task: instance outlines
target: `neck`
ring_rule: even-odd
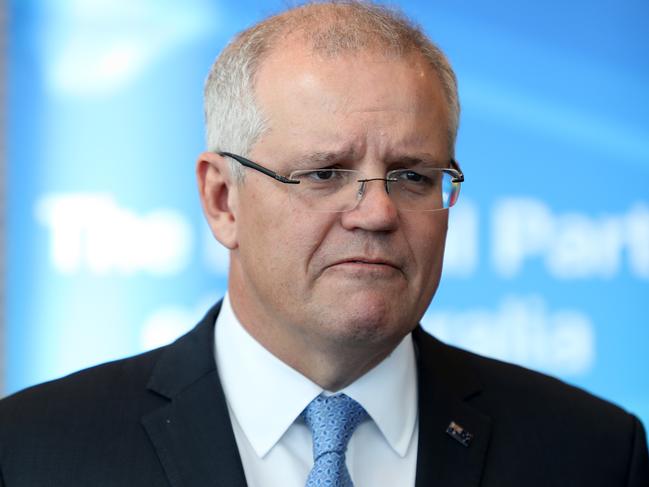
[[[380,363],[384,358],[388,356],[392,349],[384,351],[374,351],[370,354],[368,350],[346,349],[336,346],[329,349],[316,349],[312,348],[306,353],[301,353],[297,357],[293,354],[278,354],[269,349],[273,353],[280,359],[325,390],[332,392],[336,392],[348,386]]]

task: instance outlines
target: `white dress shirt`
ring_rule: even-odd
[[[236,441],[249,487],[304,487],[313,464],[311,432],[300,417],[301,412],[315,397],[324,392],[322,388],[277,358],[255,340],[242,326],[235,316],[227,294],[216,322],[215,341],[215,353],[218,371],[227,402]],[[371,417],[359,426],[350,440],[346,456],[347,465],[355,487],[413,487],[415,482],[418,430],[417,386],[415,355],[410,333],[387,358],[371,370],[341,391],[361,404]]]

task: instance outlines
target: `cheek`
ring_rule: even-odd
[[[269,279],[277,271],[276,266],[282,259],[277,252],[285,247],[285,242],[281,241],[285,238],[286,232],[282,228],[283,221],[276,205],[270,198],[265,198],[248,190],[242,196],[236,217],[240,261],[244,272],[255,282],[260,283]],[[246,184],[253,183],[247,180]]]
[[[304,280],[310,269],[313,258],[318,252],[327,236],[330,223],[326,214],[299,212],[286,203],[272,204],[268,201],[258,201],[253,209],[249,206],[241,214],[240,252],[250,272],[256,274],[263,273],[282,286],[295,286]]]
[[[283,251],[286,255],[288,260],[295,262],[295,271],[312,278],[321,257],[325,252],[332,237],[333,214],[293,211],[290,217],[290,229],[286,231],[287,238],[284,242]]]
[[[442,266],[448,222],[446,214],[432,214],[430,218],[413,227],[412,232],[411,246],[417,270],[421,273],[420,276],[423,280],[429,279],[434,282],[439,279]]]
[[[288,203],[286,196],[280,192],[280,188],[275,188],[272,181],[268,182],[255,175],[249,175],[240,194],[238,211],[236,216],[238,232],[241,237],[242,245],[252,248],[259,247],[265,248],[265,252],[271,252],[276,249],[278,245],[270,245],[274,241],[283,237],[286,233],[282,229],[286,222]]]

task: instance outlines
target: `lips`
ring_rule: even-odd
[[[348,257],[337,261],[330,265],[329,267],[346,264],[354,264],[379,265],[392,267],[396,269],[400,269],[400,266],[392,260],[381,258],[371,258],[360,256],[358,257]]]

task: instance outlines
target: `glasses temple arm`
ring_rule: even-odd
[[[457,175],[453,177],[452,182],[456,183],[460,183],[464,182],[464,175],[458,163],[455,159],[451,159],[450,164],[452,169],[456,172],[457,172]]]
[[[256,163],[248,159],[238,155],[232,153],[226,152],[218,152],[219,155],[232,158],[244,166],[258,171],[283,183],[290,184],[299,184],[301,181],[294,180],[287,178]]]

